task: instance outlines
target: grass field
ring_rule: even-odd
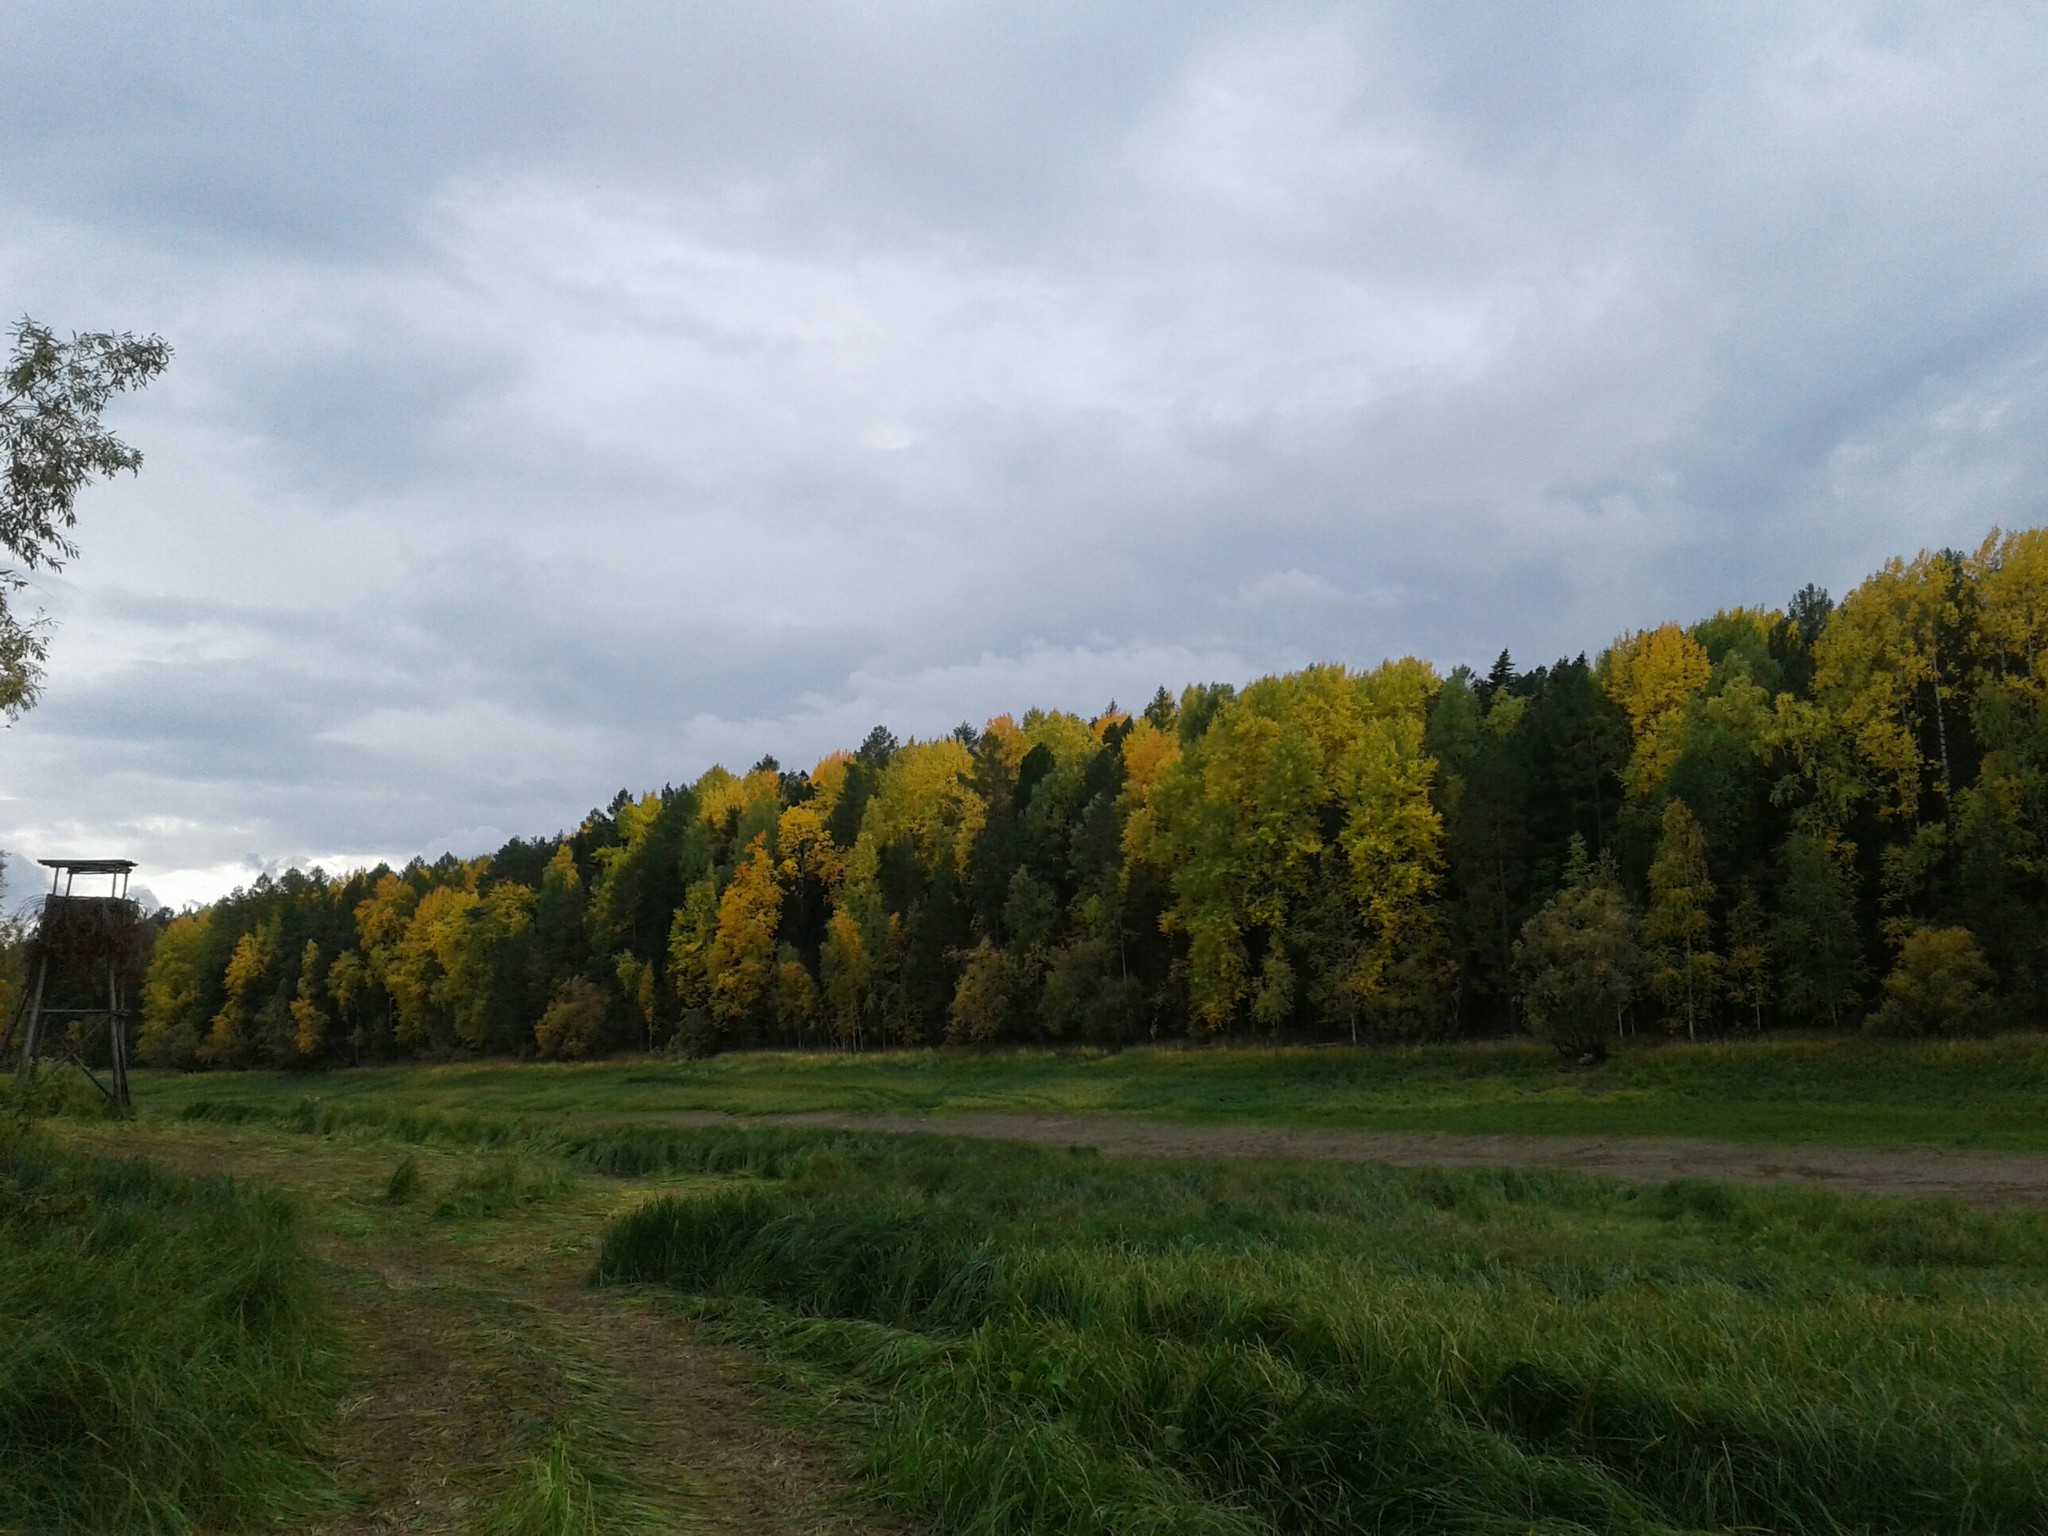
[[[1630,1051],[1597,1073],[1570,1072],[1531,1048],[738,1058],[143,1078],[136,1122],[105,1121],[86,1098],[14,1148],[0,1178],[0,1302],[16,1325],[0,1359],[0,1530],[479,1531],[554,1536],[633,1531],[1338,1533],[2015,1532],[2048,1530],[2048,1213],[1785,1188],[1622,1182],[1557,1173],[1266,1162],[1133,1162],[1082,1151],[793,1126],[683,1124],[675,1111],[921,1113],[999,1111],[1381,1129],[1723,1136],[1901,1147],[2047,1146],[2048,1046],[2018,1037],[1924,1048],[1824,1039]]]
[[[658,1199],[612,1224],[596,1269],[604,1283],[661,1282],[691,1296],[691,1314],[785,1362],[825,1405],[862,1404],[872,1477],[906,1510],[945,1532],[1810,1532],[2037,1531],[2048,1521],[2048,1221],[2029,1215],[1680,1184],[1650,1190],[1557,1175],[1138,1165],[1036,1149],[754,1133],[752,1166],[765,1178],[719,1196]]]
[[[328,1102],[589,1121],[704,1109],[752,1116],[817,1111],[932,1114],[998,1110],[1395,1131],[1612,1136],[1680,1135],[1762,1142],[1808,1141],[1870,1146],[1932,1144],[2018,1150],[2048,1150],[2048,1036],[2013,1035],[1990,1040],[1912,1044],[1823,1037],[1629,1049],[1595,1072],[1562,1068],[1554,1052],[1526,1043],[1377,1050],[1139,1049],[1116,1053],[737,1054],[693,1063],[645,1059],[575,1065],[488,1063],[298,1074],[143,1075],[140,1092],[152,1107],[173,1113],[197,1101],[277,1106],[311,1093]]]

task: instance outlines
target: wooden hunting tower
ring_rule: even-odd
[[[111,1089],[101,1085],[67,1041],[62,1052],[120,1107],[129,1106],[127,1063],[129,1012],[123,990],[123,977],[132,972],[141,949],[143,929],[141,909],[127,894],[134,862],[122,859],[42,859],[37,862],[53,871],[53,887],[45,898],[30,949],[34,973],[18,1073],[25,1079],[33,1073],[41,1049],[44,1020],[60,1016],[107,1020]],[[85,1006],[45,1007],[46,988],[52,981],[71,984],[64,996]],[[108,878],[108,894],[80,894],[74,889],[78,876]],[[103,986],[104,1002],[95,1000]]]

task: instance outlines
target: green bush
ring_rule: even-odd
[[[1636,919],[1611,865],[1589,863],[1582,840],[1574,838],[1566,885],[1525,923],[1513,952],[1526,1024],[1530,1033],[1568,1056],[1604,1057],[1619,1022],[1636,993],[1642,959],[1636,941]]]
[[[589,1057],[603,1045],[609,1019],[609,1006],[602,990],[584,977],[573,977],[558,986],[547,1010],[533,1028],[538,1055],[547,1060],[571,1060]]]
[[[1997,1020],[1991,992],[1995,977],[1968,928],[1918,928],[1905,938],[1896,965],[1884,981],[1885,1003],[1868,1018],[1866,1027],[1874,1033],[1895,1038],[1988,1033]]]
[[[10,1073],[0,1077],[0,1129],[0,1135],[9,1130],[22,1130],[41,1118],[107,1119],[117,1113],[107,1097],[82,1074],[72,1070],[58,1068],[41,1070],[25,1084]]]

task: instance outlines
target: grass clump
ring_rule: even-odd
[[[179,1179],[143,1163],[60,1152],[34,1138],[15,1136],[0,1144],[0,1454],[0,1529],[62,1532],[177,1531],[294,1524],[333,1501],[332,1485],[313,1457],[333,1392],[324,1324],[287,1205],[218,1180]]]
[[[398,1205],[409,1204],[417,1197],[422,1182],[417,1157],[407,1153],[395,1166],[386,1183],[384,1194],[386,1204]]]
[[[673,1481],[673,1469],[651,1467],[643,1426],[621,1411],[621,1382],[615,1373],[592,1362],[576,1340],[540,1307],[480,1295],[476,1300],[475,1344],[494,1362],[494,1379],[504,1409],[514,1422],[517,1444],[535,1449],[506,1465],[497,1491],[481,1514],[480,1529],[494,1536],[651,1536],[674,1528],[648,1496],[647,1484]]]
[[[531,1458],[520,1486],[497,1507],[490,1528],[495,1536],[601,1536],[599,1497],[568,1435],[556,1432],[543,1450]]]
[[[1649,1189],[1553,1174],[1134,1164],[1023,1148],[924,1142],[861,1149],[819,1136],[805,1176],[704,1197],[659,1198],[608,1229],[596,1278],[678,1286],[721,1328],[814,1370],[872,1407],[875,1478],[907,1511],[958,1532],[1705,1532],[2024,1532],[2048,1525],[2048,1223],[2032,1215],[1685,1183]]]
[[[573,1187],[574,1179],[558,1166],[535,1166],[519,1158],[497,1157],[462,1172],[434,1207],[433,1216],[444,1220],[496,1216],[516,1208],[540,1204],[555,1199]]]

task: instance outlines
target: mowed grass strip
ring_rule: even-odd
[[[982,1144],[699,1133],[703,1165],[752,1166],[759,1180],[719,1195],[660,1198],[619,1219],[606,1234],[597,1280],[675,1286],[717,1327],[811,1373],[823,1403],[866,1403],[873,1479],[903,1510],[948,1532],[2018,1532],[2048,1529],[2048,1222],[2029,1214],[1684,1183],[1649,1189],[1563,1175],[1149,1164]]]
[[[417,1146],[507,1152],[511,1160],[501,1171],[486,1167],[462,1176],[434,1210],[441,1217],[468,1215],[471,1201],[488,1190],[492,1197],[477,1209],[484,1215],[549,1198],[568,1187],[557,1171],[538,1171],[520,1164],[518,1155],[559,1157],[598,1173],[623,1178],[665,1174],[745,1174],[779,1178],[809,1174],[819,1167],[836,1167],[847,1155],[888,1155],[901,1139],[890,1135],[836,1134],[824,1139],[807,1130],[770,1125],[713,1130],[659,1125],[601,1125],[579,1130],[574,1123],[544,1118],[518,1118],[354,1100],[332,1102],[305,1096],[285,1104],[199,1098],[186,1104],[176,1118],[190,1124],[278,1126],[303,1135],[353,1137]],[[404,1175],[399,1166],[384,1185],[386,1203],[406,1203],[418,1194],[418,1169]]]
[[[145,1074],[139,1092],[144,1105],[173,1113],[200,1102],[274,1112],[311,1092],[326,1102],[578,1123],[692,1110],[739,1114],[1000,1112],[1136,1115],[1164,1120],[1480,1134],[1669,1135],[1873,1146],[1935,1144],[2048,1150],[2048,1036],[2015,1034],[1987,1040],[1894,1043],[1839,1035],[1629,1047],[1596,1071],[1569,1069],[1548,1049],[1526,1041],[1376,1049],[1143,1048],[1119,1053],[937,1050],[878,1054],[748,1052],[694,1063],[646,1058],[589,1064],[478,1063],[346,1070],[321,1074]]]
[[[340,1501],[318,1452],[338,1384],[326,1322],[288,1204],[219,1179],[178,1178],[144,1163],[60,1150],[36,1136],[0,1131],[0,1530],[91,1533],[304,1528],[313,1514]]]

